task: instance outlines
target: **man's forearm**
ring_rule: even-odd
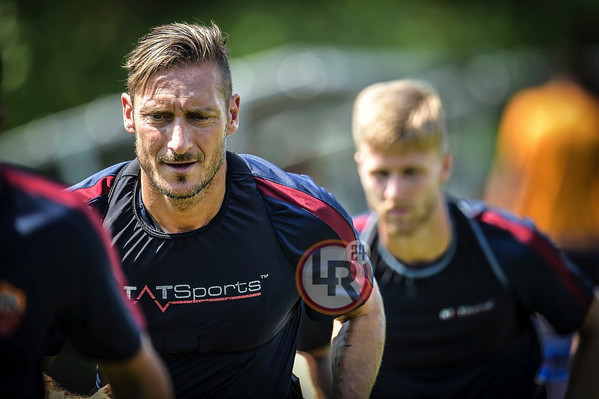
[[[346,320],[338,335],[333,341],[333,398],[352,398],[361,399],[368,398],[377,376],[382,358],[385,335],[385,319],[382,302],[376,286],[371,297],[365,306],[369,308]]]
[[[43,374],[44,383],[46,392],[45,399],[78,399],[87,398],[90,396],[82,396],[78,394],[73,393],[62,387],[57,383],[47,374]]]

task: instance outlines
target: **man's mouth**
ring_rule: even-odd
[[[391,208],[390,208],[387,213],[391,216],[395,217],[399,217],[404,216],[409,213],[410,208],[407,206],[395,206]]]
[[[195,163],[196,162],[182,162],[172,163],[168,162],[164,164],[175,170],[179,172],[185,172],[191,169]]]

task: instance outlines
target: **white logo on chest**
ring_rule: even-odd
[[[438,316],[440,320],[448,320],[457,317],[459,318],[464,317],[472,316],[480,313],[487,312],[491,311],[495,306],[495,300],[496,299],[492,298],[487,301],[475,304],[469,305],[462,305],[455,307],[450,307],[441,309]]]

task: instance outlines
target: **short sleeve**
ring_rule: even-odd
[[[497,214],[487,214],[483,217],[488,222],[482,226],[489,238],[490,243],[508,280],[510,288],[519,300],[529,311],[538,313],[545,317],[558,333],[570,333],[578,329],[583,323],[593,298],[594,287],[592,281],[553,243],[543,234],[536,229],[533,224],[515,219],[505,219]]]
[[[140,346],[140,329],[143,324],[143,316],[126,298],[122,289],[124,279],[117,256],[111,246],[106,232],[92,213],[82,205],[82,209],[77,209],[69,219],[68,227],[63,230],[59,245],[67,246],[64,258],[65,272],[71,276],[65,283],[66,294],[62,304],[65,310],[61,314],[62,328],[73,344],[84,356],[101,359],[114,360],[128,358],[136,353]]]
[[[309,308],[307,312],[313,319],[320,318],[319,313],[330,319],[345,314],[362,305],[368,300],[373,288],[372,267],[360,242],[350,216],[333,195],[324,188],[317,185],[310,176],[288,173],[268,162],[257,157],[244,155],[253,177],[257,189],[262,197],[272,225],[282,249],[291,265],[295,268],[297,287],[302,298]]]
[[[302,306],[302,313],[299,331],[298,350],[303,351],[308,351],[320,348],[330,344],[333,330],[333,320],[331,319],[318,321],[314,320],[308,316],[305,302]]]

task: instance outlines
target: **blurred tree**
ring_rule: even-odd
[[[300,2],[265,0],[229,0],[225,2],[212,0],[167,2],[154,0],[107,0],[86,2],[71,0],[1,0],[0,5],[0,47],[6,63],[6,129],[25,123],[36,118],[90,101],[99,96],[122,91],[126,74],[120,68],[124,55],[131,49],[134,42],[152,26],[173,21],[216,21],[231,37],[232,58],[293,42],[388,48],[427,48],[456,56],[466,56],[475,52],[525,45],[543,45],[569,34],[577,26],[594,28],[596,23],[588,23],[599,14],[596,0],[579,0],[567,2],[560,0],[520,0],[473,2],[462,0],[445,1],[433,0],[381,0],[366,3],[360,0],[328,1],[306,0]]]

